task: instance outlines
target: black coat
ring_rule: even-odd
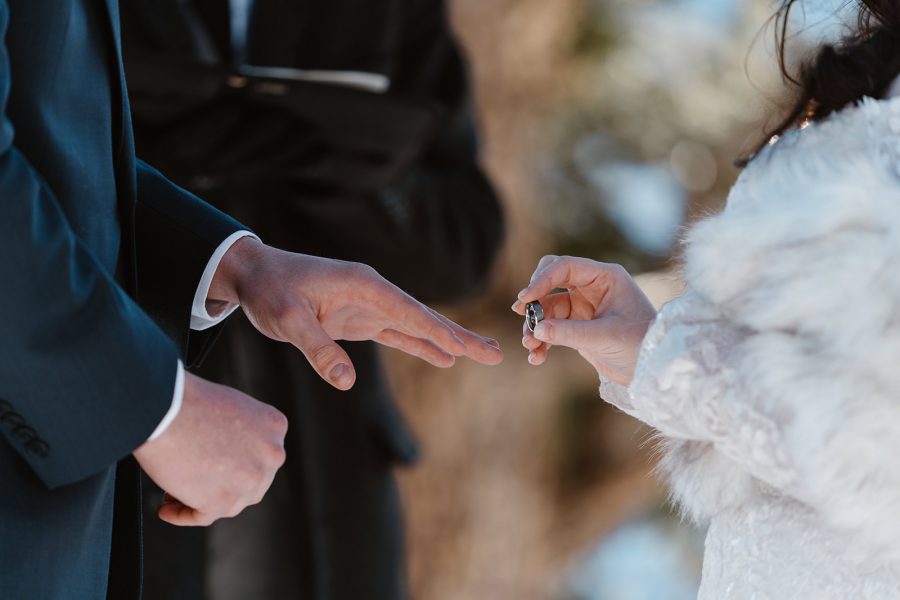
[[[4,340],[0,360],[0,599],[104,598],[108,587],[110,598],[135,599],[139,589],[139,513],[138,470],[129,453],[145,442],[171,406],[179,358],[198,356],[214,333],[189,334],[191,307],[198,281],[217,245],[242,226],[178,187],[135,158],[119,48],[116,3],[112,0],[0,0],[0,282],[0,339]]]
[[[279,96],[279,81],[238,79],[229,48],[227,0],[195,0],[193,15],[180,11],[177,0],[121,0],[125,54],[139,148],[175,179],[249,224],[266,242],[294,251],[364,262],[421,300],[434,303],[456,303],[482,289],[502,240],[503,220],[498,201],[477,163],[476,138],[471,116],[465,70],[439,0],[257,0],[248,36],[245,63],[310,70],[359,71],[386,75],[391,81],[387,95],[305,84],[290,84],[289,103]],[[266,570],[271,586],[253,589],[281,599],[289,593],[316,600],[390,599],[405,597],[402,517],[391,466],[415,460],[415,444],[393,403],[375,348],[368,344],[345,344],[358,369],[358,383],[350,393],[338,393],[318,378],[295,349],[260,338],[245,321],[230,324],[201,374],[236,386],[286,412],[291,421],[287,463],[264,505],[239,517],[262,539],[254,544],[262,565],[238,561],[245,569]],[[202,583],[198,566],[207,543],[200,532],[184,532],[161,526],[147,529],[148,599],[200,598]]]

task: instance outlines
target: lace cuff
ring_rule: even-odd
[[[742,465],[752,474],[778,487],[787,486],[795,478],[783,445],[779,423],[766,414],[734,364],[744,342],[752,335],[721,316],[713,305],[689,291],[685,296],[667,304],[649,330],[642,347],[632,382],[628,388],[601,378],[600,393],[602,398],[626,413],[650,425],[668,438],[712,442],[717,450]],[[786,414],[780,417],[789,420],[792,415]]]
[[[600,394],[601,398],[627,414],[640,420],[643,420],[634,406],[634,401],[627,387],[609,380],[602,376],[600,378]]]

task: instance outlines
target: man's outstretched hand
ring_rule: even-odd
[[[493,365],[502,361],[502,353],[496,341],[487,339],[465,329],[420,303],[384,279],[373,269],[365,265],[282,251],[265,245],[255,238],[247,237],[237,242],[224,257],[216,273],[208,295],[210,302],[239,304],[257,329],[270,338],[292,344],[301,350],[321,377],[339,389],[346,390],[354,384],[356,375],[351,361],[335,340],[363,341],[372,340],[416,356],[438,367],[452,367],[456,357],[465,356],[484,364]]]

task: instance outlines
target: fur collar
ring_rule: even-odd
[[[900,453],[900,99],[877,101],[868,99],[825,120],[788,134],[762,152],[743,173],[731,191],[725,211],[696,225],[687,237],[685,276],[690,290],[717,308],[723,318],[750,334],[732,368],[753,389],[753,409],[779,425],[785,454],[799,466],[797,480],[781,492],[824,510],[835,526],[853,528],[875,518],[854,504],[863,493],[868,501],[894,506],[899,500],[884,490],[900,490],[900,471],[894,464]],[[666,450],[660,468],[668,477],[676,500],[691,515],[703,519],[746,502],[767,488],[734,462],[705,443],[670,439],[663,442]],[[885,535],[897,533],[888,527]]]

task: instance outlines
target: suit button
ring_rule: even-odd
[[[17,413],[9,411],[0,416],[0,422],[8,428],[12,430],[16,429],[24,424],[24,418]]]
[[[26,444],[31,441],[37,436],[33,429],[25,425],[17,425],[12,431],[14,437],[19,441],[24,444]]]
[[[45,458],[49,453],[49,447],[47,443],[40,439],[35,437],[30,440],[26,443],[25,448],[28,452],[41,458]]]

